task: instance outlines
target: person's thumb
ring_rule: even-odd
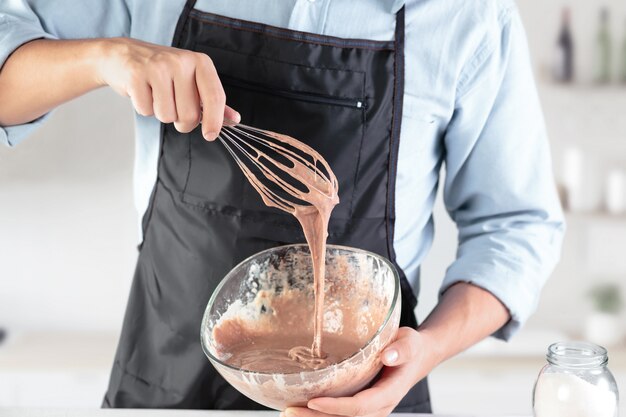
[[[228,106],[225,106],[224,113],[225,124],[227,124],[230,122],[239,123],[241,120],[241,115],[235,110]]]
[[[415,359],[419,353],[420,345],[420,340],[419,333],[414,329],[407,327],[403,327],[398,330],[398,332],[396,340],[386,347],[382,353],[382,361],[385,366],[397,366],[405,364]]]

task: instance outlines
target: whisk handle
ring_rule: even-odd
[[[230,119],[226,118],[224,118],[223,125],[223,127],[232,127],[238,125],[238,123]]]

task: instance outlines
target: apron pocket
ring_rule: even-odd
[[[365,74],[357,71],[310,67],[292,63],[287,63],[205,45],[196,45],[196,49],[208,54],[215,64],[226,92],[228,105],[238,110],[242,115],[242,123],[258,128],[283,133],[298,139],[315,149],[326,159],[338,178],[340,202],[333,211],[333,218],[346,220],[352,217],[352,201],[359,169],[360,153],[364,137],[367,103],[364,92]],[[260,221],[273,223],[291,229],[299,230],[299,225],[292,216],[277,209],[265,206],[260,196],[247,181],[232,158],[221,144],[205,142],[199,135],[190,135],[189,152],[189,170],[182,196],[184,202],[210,210],[237,216],[252,223]],[[220,171],[220,183],[211,179],[213,173]]]
[[[338,106],[359,109],[366,109],[365,104],[362,98],[340,98],[316,94],[273,89],[264,86],[230,77],[222,76],[221,79],[223,85],[227,87],[238,88],[246,90],[294,100],[332,106]]]

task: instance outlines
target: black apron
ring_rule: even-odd
[[[104,407],[140,408],[264,409],[235,390],[216,372],[202,352],[199,334],[202,315],[210,296],[222,278],[239,262],[255,253],[274,246],[305,241],[302,231],[294,216],[266,206],[219,141],[209,143],[202,138],[200,127],[188,134],[179,134],[171,124],[163,124],[157,181],[143,223],[144,237]],[[370,250],[396,262],[393,248],[395,183],[403,94],[404,8],[397,13],[395,41],[376,41],[338,38],[288,30],[197,11],[188,0],[176,29],[173,46],[205,53],[211,57],[223,83],[229,105],[241,112],[245,124],[290,135],[312,146],[328,161],[339,180],[340,201],[330,220],[328,242]],[[427,384],[425,379],[413,387],[395,411],[412,412],[431,412]],[[402,325],[417,328],[414,310],[417,301],[400,267],[402,287]]]

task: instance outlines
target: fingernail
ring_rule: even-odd
[[[281,414],[282,414],[282,417],[297,417],[297,412],[294,410],[290,408],[286,408]]]
[[[311,400],[307,402],[307,408],[317,411],[321,411],[316,407],[316,404],[314,400]]]
[[[216,139],[218,135],[218,133],[214,132],[207,132],[202,134],[206,141],[212,141]]]
[[[384,356],[385,362],[388,364],[392,364],[396,362],[398,358],[398,352],[395,350],[392,349],[390,350],[385,351]]]
[[[239,112],[236,112],[235,115],[235,120],[233,120],[237,123],[240,123],[241,121],[241,116]]]

